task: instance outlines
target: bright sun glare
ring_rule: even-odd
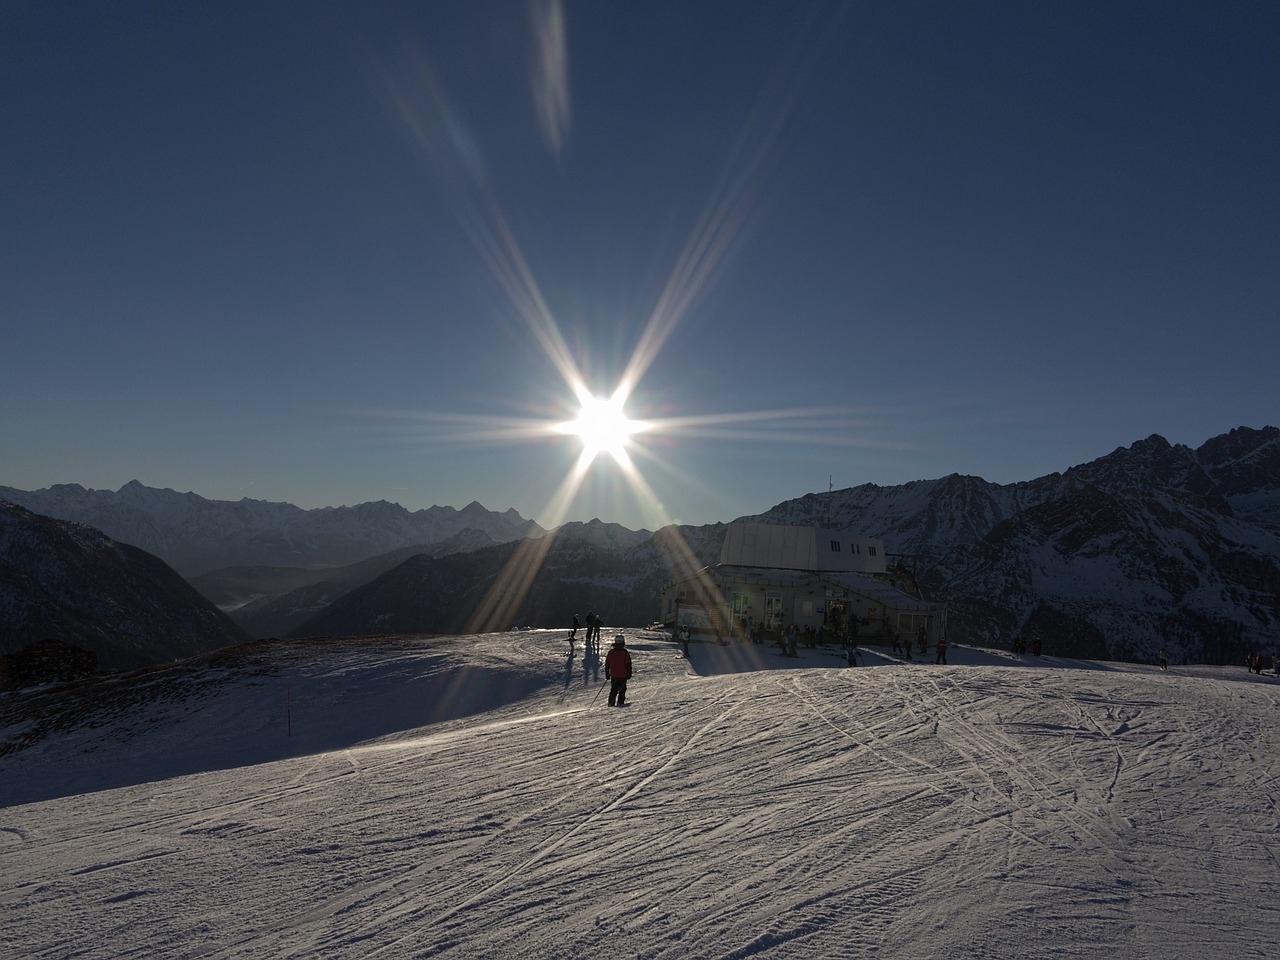
[[[439,170],[445,194],[500,288],[576,399],[576,417],[566,421],[459,414],[411,413],[415,421],[428,420],[441,426],[431,437],[442,441],[511,442],[554,434],[580,438],[582,450],[539,518],[549,530],[561,525],[599,455],[608,454],[654,530],[675,522],[632,458],[633,453],[687,482],[698,482],[632,438],[645,431],[649,436],[849,444],[857,443],[842,409],[809,408],[654,417],[644,421],[630,419],[624,405],[747,227],[761,192],[757,177],[777,145],[790,104],[795,103],[804,71],[788,63],[762,93],[730,155],[732,161],[712,190],[642,327],[612,396],[594,396],[584,384],[577,353],[565,336],[484,173],[483,158],[454,113],[430,63],[423,58],[405,90],[396,90],[396,103],[412,133]],[[483,632],[513,622],[554,538],[525,539],[479,605],[466,632]],[[543,121],[548,145],[558,157],[569,128],[567,73],[561,4],[553,0],[543,8],[549,18],[540,35],[548,40],[540,64],[547,93]],[[672,542],[686,568],[697,569],[701,564],[678,535]]]
[[[573,420],[558,425],[557,430],[563,434],[579,436],[583,444],[582,458],[584,463],[588,463],[601,453],[607,453],[620,464],[627,461],[626,446],[631,436],[646,429],[647,425],[640,421],[630,420],[624,410],[624,397],[621,390],[608,399],[593,396],[581,389],[578,395],[580,407],[577,417]]]

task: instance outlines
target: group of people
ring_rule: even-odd
[[[1012,651],[1015,655],[1026,655],[1028,645],[1025,635],[1019,634],[1013,638],[1011,647]],[[1037,657],[1041,655],[1042,647],[1040,637],[1036,637],[1032,639],[1031,648],[1031,654]]]
[[[625,639],[623,633],[618,633],[604,661],[605,678],[610,684],[609,706],[625,706],[627,686],[627,681],[632,677],[632,663],[630,654],[625,645]],[[588,612],[585,618],[586,633],[583,639],[588,656],[594,652],[598,655],[600,647],[600,631],[604,621],[593,612]],[[569,657],[573,656],[577,632],[582,623],[576,613],[573,617],[572,628],[567,640],[569,644]]]
[[[895,630],[892,635],[893,641],[892,652],[904,656],[909,660],[913,660],[913,639],[904,637],[901,632]],[[914,638],[915,649],[923,656],[928,652],[928,632],[925,626],[921,625],[918,629]],[[945,664],[946,640],[941,638],[938,645],[939,649],[937,662]]]
[[[776,643],[781,656],[798,657],[798,648],[801,643],[801,636],[805,646],[817,646],[816,637],[810,643],[809,627],[803,633],[794,623],[780,631]],[[858,653],[856,628],[851,634],[846,636],[844,647],[845,658],[850,667],[856,666]],[[913,641],[903,639],[901,633],[894,631],[893,636],[893,652],[912,660]],[[941,636],[936,645],[935,664],[947,665],[948,644],[946,638]],[[922,655],[928,652],[928,636],[926,628],[922,626],[919,630],[916,640],[919,651]],[[759,642],[755,630],[749,630],[748,637],[754,642]]]
[[[1263,672],[1265,664],[1264,656],[1260,651],[1247,657],[1247,666],[1250,672],[1258,674],[1260,676]],[[1280,657],[1272,656],[1272,668],[1274,673],[1280,677]]]
[[[626,702],[627,681],[632,677],[632,661],[623,634],[619,633],[605,659],[605,676],[610,685],[609,705],[622,707]],[[590,611],[586,617],[585,643],[588,651],[599,650],[600,630],[604,621]],[[780,632],[778,644],[782,655],[796,657],[799,631],[795,624]],[[1261,675],[1265,666],[1264,654],[1257,652],[1245,657],[1248,671]],[[856,667],[859,651],[855,641],[851,636],[844,645],[844,653],[848,667]],[[912,645],[910,641],[904,643],[900,634],[895,632],[893,650],[911,659]],[[945,665],[948,646],[945,636],[937,640],[935,663]],[[683,627],[672,634],[682,642],[685,657],[689,655],[689,628]],[[1020,635],[1013,640],[1013,653],[1025,655],[1027,647],[1026,639]],[[569,639],[571,656],[576,635],[581,623],[575,613]],[[923,653],[927,651],[927,632],[922,627],[918,635],[919,651]],[[1157,655],[1160,670],[1168,670],[1167,653],[1162,647]],[[1280,677],[1280,655],[1272,656],[1271,668]],[[1042,643],[1036,637],[1031,643],[1033,655],[1040,656]]]
[[[781,655],[792,657],[798,657],[798,644],[799,630],[796,624],[792,623],[790,626],[780,632],[777,642]]]
[[[586,651],[589,654],[594,651],[598,653],[600,646],[600,630],[603,624],[603,620],[593,612],[588,612],[585,619],[586,631],[584,640]],[[582,624],[578,615],[574,614],[570,633],[567,639],[569,646],[569,656],[573,655],[577,632]]]
[[[777,631],[777,635],[772,642],[778,645],[785,651],[791,643],[794,634],[795,646],[816,649],[821,642],[841,642],[846,639],[851,640],[856,644],[858,636],[857,623],[851,620],[847,626],[834,629],[816,626],[811,624],[801,627],[793,623],[785,627],[779,623],[768,625],[749,616],[740,618],[738,628],[742,639],[757,644],[762,644]]]

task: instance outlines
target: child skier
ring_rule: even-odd
[[[632,663],[630,654],[625,648],[624,635],[618,634],[611,649],[605,658],[605,676],[611,682],[609,705],[620,707],[625,706],[627,683],[632,674]]]

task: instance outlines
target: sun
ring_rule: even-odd
[[[602,453],[609,454],[616,462],[623,464],[627,462],[626,446],[632,436],[649,428],[644,422],[630,419],[624,411],[625,394],[621,389],[608,399],[593,396],[584,390],[578,390],[579,412],[574,420],[557,425],[558,432],[580,437],[583,445],[582,461],[588,464]]]

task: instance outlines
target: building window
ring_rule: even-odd
[[[782,593],[768,592],[765,599],[765,626],[769,629],[776,629],[782,626],[784,617]]]
[[[841,543],[834,540],[830,542],[830,548],[832,552],[841,552]]]
[[[868,546],[868,552],[870,556],[876,556],[877,554],[876,547],[872,546]]]

